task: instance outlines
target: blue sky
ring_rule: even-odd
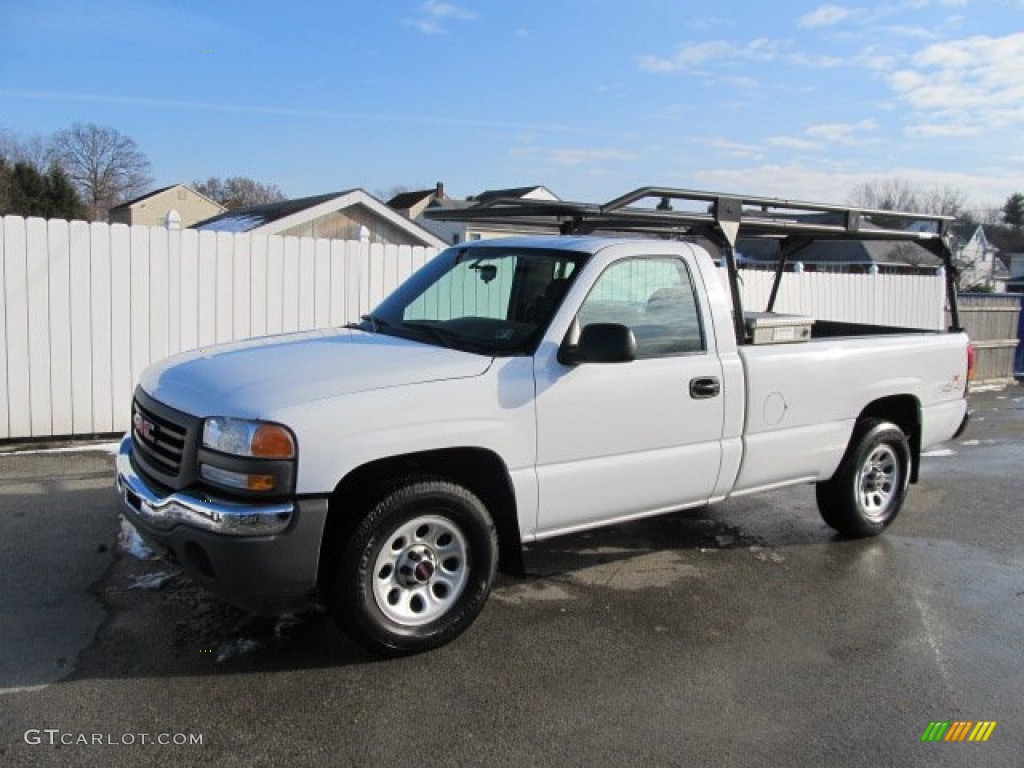
[[[292,198],[354,187],[385,193],[394,187],[425,188],[440,180],[458,198],[496,187],[544,184],[565,199],[600,201],[648,184],[843,202],[860,181],[895,176],[929,187],[948,186],[965,192],[972,207],[997,206],[1024,185],[1024,0],[907,0],[883,3],[721,2],[566,0],[448,0],[361,2],[129,0],[4,2],[0,12],[0,130],[21,139],[62,129],[77,121],[112,126],[132,137],[151,160],[156,186],[214,176],[241,175],[276,184]]]

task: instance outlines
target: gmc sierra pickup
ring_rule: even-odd
[[[781,243],[779,281],[787,258],[813,239],[909,239],[952,264],[946,243],[947,219],[931,217],[934,233],[870,227],[871,212],[799,204],[806,214],[838,214],[831,222],[788,214],[796,203],[648,188],[606,206],[498,201],[472,213],[482,219],[549,224],[569,234],[471,242],[443,251],[354,326],[242,341],[174,356],[147,369],[135,390],[131,428],[117,456],[117,484],[126,514],[147,542],[201,581],[250,610],[273,611],[317,593],[351,637],[380,652],[417,652],[449,642],[469,626],[486,602],[498,565],[519,568],[523,543],[795,484],[815,483],[821,516],[837,531],[852,536],[876,535],[894,520],[917,473],[921,450],[959,434],[967,419],[968,338],[958,327],[954,292],[950,289],[951,328],[941,332],[822,321],[767,312],[745,313],[739,303],[734,247],[740,237],[768,237]],[[636,204],[650,197],[710,206],[689,214]],[[731,280],[723,283],[709,245],[719,246]],[[619,234],[609,237],[571,234],[605,228]]]

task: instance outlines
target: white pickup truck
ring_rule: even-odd
[[[468,627],[485,604],[498,566],[519,571],[523,543],[796,484],[816,483],[819,508],[826,523],[851,537],[877,534],[894,520],[917,473],[921,450],[959,434],[967,421],[968,338],[958,327],[946,219],[931,216],[932,234],[871,227],[872,212],[647,187],[605,206],[500,201],[459,213],[493,221],[558,225],[566,232],[611,229],[625,237],[555,236],[476,241],[449,248],[426,265],[357,325],[245,341],[177,355],[147,369],[136,388],[131,427],[117,458],[117,483],[126,514],[147,541],[197,579],[251,610],[272,611],[317,593],[352,638],[383,653],[415,652],[447,643]],[[951,327],[944,333],[742,312],[733,247],[743,237],[768,237],[781,243],[779,281],[787,258],[812,239],[910,239],[943,259],[949,274]],[[719,246],[734,289],[730,293],[703,242]],[[689,214],[668,208],[696,201],[709,207]],[[662,201],[657,208],[638,205],[648,197]]]

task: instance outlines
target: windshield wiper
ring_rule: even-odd
[[[346,328],[361,330],[366,330],[362,324],[369,324],[369,332],[374,333],[379,333],[381,329],[388,328],[393,328],[392,324],[386,320],[378,316],[371,314],[363,314],[361,318],[362,323],[350,323],[346,324]]]
[[[403,327],[418,331],[423,330],[428,332],[438,341],[446,347],[451,348],[456,347],[452,339],[461,339],[460,335],[452,331],[433,324],[414,322],[403,322]]]

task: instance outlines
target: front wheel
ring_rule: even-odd
[[[819,511],[825,522],[840,533],[856,537],[877,535],[893,521],[899,512],[905,499],[909,480],[910,452],[906,436],[898,426],[880,419],[866,419],[857,425],[846,453],[832,478],[815,486]]]
[[[359,644],[383,653],[412,653],[438,647],[454,639],[472,623],[485,603],[495,577],[498,549],[495,528],[488,511],[476,496],[461,486],[437,479],[410,479],[385,495],[360,522],[346,544],[341,561],[329,589],[328,602],[343,627]]]

